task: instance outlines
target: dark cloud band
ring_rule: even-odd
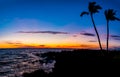
[[[81,35],[90,36],[94,36],[96,35],[92,33],[88,33],[84,32],[85,33],[80,33]]]
[[[55,34],[70,34],[68,32],[64,32],[54,31],[19,31],[16,33],[29,33],[33,34],[42,33]]]
[[[120,35],[110,35],[111,38],[115,40],[120,40]]]

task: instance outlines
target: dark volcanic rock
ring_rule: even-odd
[[[115,61],[114,58],[117,54],[120,54],[120,52],[112,52],[106,53],[108,52],[103,51],[104,55],[101,54],[101,51],[95,50],[73,50],[75,51],[65,52],[66,51],[60,52],[51,52],[43,54],[43,56],[47,56],[47,60],[51,60],[52,59],[56,60],[55,68],[54,68],[52,73],[47,74],[43,71],[42,70],[38,70],[32,73],[28,74],[25,74],[22,76],[27,77],[63,77],[67,76],[65,77],[71,76],[75,77],[86,76],[95,76],[99,75],[100,76],[104,76],[104,74],[109,74],[110,76],[111,72],[112,72],[116,70],[120,65],[120,61],[118,60]],[[115,70],[111,70],[112,67]]]

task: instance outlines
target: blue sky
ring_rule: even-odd
[[[19,34],[15,34],[19,31],[50,31],[67,32],[71,34],[71,35],[75,35],[81,33],[81,32],[94,33],[93,25],[92,25],[91,21],[90,16],[88,16],[80,17],[80,13],[83,11],[87,11],[88,3],[90,1],[95,1],[103,8],[100,12],[99,14],[95,14],[94,16],[95,22],[100,33],[102,38],[101,38],[103,43],[105,42],[106,28],[106,21],[104,15],[104,10],[107,9],[111,8],[116,10],[117,12],[117,16],[120,17],[120,8],[119,10],[120,4],[120,0],[107,0],[103,1],[99,0],[0,0],[0,10],[1,8],[0,17],[0,32],[1,41],[12,41],[14,40],[19,41],[23,41],[19,39],[13,39],[13,35],[14,36],[17,38]],[[120,36],[120,22],[118,21],[113,21],[115,22],[110,22],[110,34]],[[118,45],[119,40],[117,40],[111,39],[113,43],[119,47],[120,45],[119,43]],[[51,36],[50,35],[51,39],[58,37],[61,40],[59,36],[59,35],[55,36]],[[63,39],[67,35],[62,35]],[[79,40],[83,39],[83,37],[79,37]],[[38,35],[40,36],[44,39],[45,38],[41,36],[43,35]],[[7,38],[11,38],[10,40]],[[71,39],[75,39],[77,38],[73,38]],[[95,39],[94,39],[92,40],[97,40]],[[22,35],[21,37],[23,37]],[[86,37],[88,37],[87,35]],[[119,36],[118,38],[120,38]],[[48,40],[47,38],[46,40]],[[89,41],[88,39],[87,41]],[[70,35],[69,36],[70,38]]]

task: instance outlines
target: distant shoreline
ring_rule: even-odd
[[[68,50],[100,50],[98,49],[88,49],[82,48],[84,49],[80,48],[0,48],[0,50],[5,49],[55,49]],[[112,49],[109,51],[120,51],[120,49]],[[105,51],[104,49],[103,51]]]
[[[1,49],[69,49],[78,50],[82,50],[78,48],[0,48]],[[92,49],[87,49],[90,50]]]

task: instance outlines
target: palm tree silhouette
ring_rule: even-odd
[[[107,36],[106,49],[108,52],[109,44],[109,21],[115,21],[116,20],[120,21],[120,19],[115,16],[116,15],[116,11],[115,11],[112,9],[108,9],[107,11],[106,9],[104,13],[106,18],[107,24]]]
[[[96,5],[96,2],[89,2],[89,6],[88,7],[89,11],[87,12],[85,11],[80,14],[81,17],[86,14],[87,15],[89,15],[90,14],[94,28],[95,31],[98,39],[100,49],[102,50],[102,47],[100,39],[99,34],[96,27],[93,17],[93,14],[98,13],[99,13],[99,10],[103,8],[100,7],[102,6]]]

